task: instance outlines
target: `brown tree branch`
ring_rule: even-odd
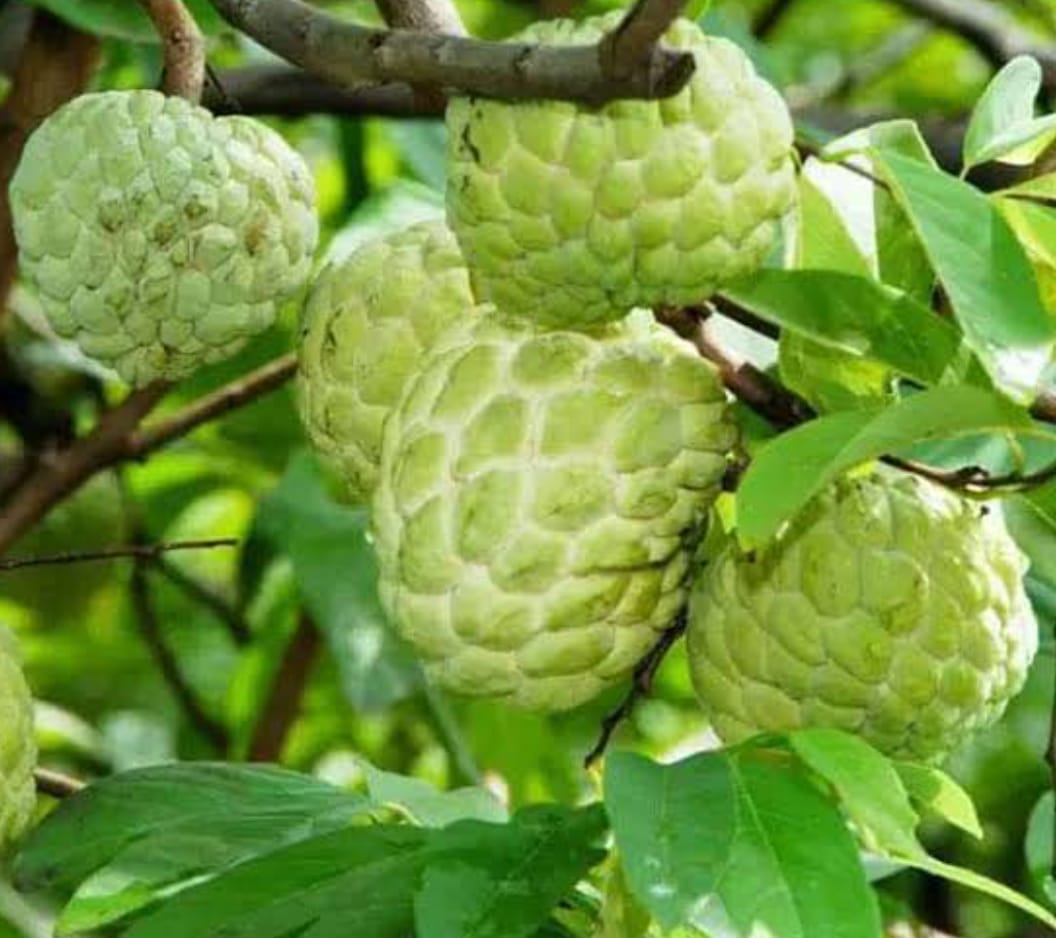
[[[127,441],[140,422],[158,403],[169,386],[159,383],[133,393],[121,404],[104,414],[92,432],[69,447],[56,453],[43,454],[35,472],[11,495],[0,514],[0,554],[5,553],[17,539],[35,524],[56,504],[73,493],[94,474],[119,462],[127,450]]]
[[[684,633],[687,627],[686,613],[682,612],[669,629],[662,633],[658,641],[646,656],[639,663],[635,669],[630,689],[618,707],[603,718],[599,735],[593,747],[584,758],[584,767],[589,768],[603,755],[619,725],[631,715],[639,699],[650,694],[656,673],[668,652]]]
[[[299,714],[303,697],[321,648],[321,637],[313,622],[303,613],[281,662],[267,699],[262,709],[249,750],[249,758],[253,761],[275,762],[280,759],[286,739]]]
[[[657,60],[660,40],[666,31],[682,12],[689,0],[638,0],[616,28],[601,41],[599,48],[603,71],[615,79],[623,79],[642,66]]]
[[[25,142],[34,129],[51,113],[85,88],[99,60],[101,45],[96,38],[79,32],[45,11],[37,9],[13,75],[11,89],[0,112],[0,318],[6,307],[6,300],[15,277],[17,256],[8,197],[8,186],[20,159]]]
[[[891,0],[896,4],[911,13],[929,20],[939,26],[961,36],[972,45],[998,69],[1019,55],[1030,55],[1037,59],[1042,68],[1045,88],[1050,93],[1056,92],[1056,45],[1044,41],[1022,26],[1014,15],[1007,10],[986,0]]]
[[[465,31],[460,15],[452,0],[375,0],[384,20],[390,27],[451,35],[464,35]]]
[[[141,558],[135,562],[130,585],[131,597],[139,630],[164,680],[190,722],[219,752],[227,751],[229,741],[227,729],[206,711],[182,672],[178,660],[164,639],[151,596],[147,574],[148,562]]]
[[[127,459],[141,459],[151,452],[185,435],[202,425],[239,408],[281,387],[295,375],[297,367],[296,355],[291,352],[227,384],[171,415],[129,435],[120,458]]]
[[[233,538],[210,539],[118,546],[96,550],[63,553],[50,555],[19,558],[0,559],[0,573],[31,567],[46,566],[57,566],[95,562],[102,562],[123,558],[136,558],[154,560],[160,560],[165,553],[195,550],[203,550],[238,546],[239,541]]]
[[[665,98],[681,89],[695,69],[692,54],[662,49],[619,81],[604,73],[597,46],[544,46],[520,43],[491,42],[408,30],[374,30],[341,20],[297,0],[210,0],[228,22],[286,60],[334,83],[354,87],[367,83],[407,82],[411,85],[449,87],[465,93],[514,99],[539,98],[588,101],[595,104],[618,98]]]
[[[166,94],[182,97],[195,103],[200,100],[204,84],[206,59],[204,39],[194,19],[180,0],[139,0],[149,15],[161,40],[164,56],[164,68],[163,89]]]
[[[37,767],[34,771],[34,779],[37,792],[61,800],[75,795],[87,787],[85,783],[79,780],[55,771]]]

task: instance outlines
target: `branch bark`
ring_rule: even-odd
[[[79,780],[54,771],[38,767],[34,772],[34,779],[37,792],[61,800],[77,794],[85,788],[86,784]]]
[[[385,22],[391,27],[452,35],[465,35],[465,30],[460,16],[452,0],[375,0]]]
[[[598,104],[617,98],[662,98],[675,93],[683,87],[695,68],[692,54],[662,49],[619,81],[605,74],[597,46],[542,46],[533,44],[492,42],[407,30],[376,30],[343,21],[297,0],[210,0],[228,22],[281,57],[332,83],[353,87],[369,83],[405,82],[412,85],[448,87],[464,93],[513,99],[540,98],[582,101]]]
[[[204,84],[206,59],[204,39],[194,19],[180,0],[139,0],[149,15],[161,40],[164,57],[163,89],[166,94],[182,97],[196,104],[200,100]]]
[[[280,759],[286,739],[299,714],[304,693],[308,686],[313,669],[321,648],[321,638],[315,624],[303,613],[285,653],[256,727],[249,753],[250,761],[276,762]]]
[[[626,78],[636,69],[646,64],[651,65],[658,56],[658,44],[667,30],[684,9],[688,0],[638,0],[615,29],[603,39],[599,47],[603,70],[609,75],[618,79]]]
[[[1034,56],[1042,67],[1046,92],[1056,92],[1056,46],[1041,39],[1021,25],[1014,15],[1002,8],[985,0],[891,0],[897,5],[911,13],[929,20],[939,26],[959,35],[972,45],[998,69],[1020,54]]]
[[[79,32],[45,11],[37,10],[13,75],[12,86],[0,115],[0,318],[6,306],[6,300],[16,273],[17,253],[7,192],[27,139],[35,128],[51,113],[86,87],[99,60],[101,47],[97,39]]]

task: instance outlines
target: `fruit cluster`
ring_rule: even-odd
[[[723,739],[814,724],[849,728],[891,753],[929,760],[997,717],[1021,685],[1036,647],[1036,627],[1022,587],[1024,562],[999,517],[925,481],[879,473],[842,482],[820,495],[774,543],[750,555],[731,544],[700,569],[704,528],[739,440],[717,370],[642,308],[694,305],[767,261],[796,197],[792,126],[786,106],[735,45],[679,20],[664,40],[693,54],[697,69],[681,92],[665,100],[586,105],[455,98],[448,109],[447,218],[391,234],[326,267],[309,284],[300,337],[299,401],[308,436],[346,480],[351,497],[372,503],[382,602],[433,678],[448,689],[544,710],[572,708],[626,677],[663,632],[687,614],[691,668],[699,697]],[[54,328],[136,385],[175,377],[229,355],[274,318],[277,304],[305,286],[317,235],[308,170],[278,136],[250,120],[223,118],[148,91],[83,96],[50,119],[32,140],[11,192],[23,265]],[[591,44],[619,22],[612,16],[536,25],[515,40]]]

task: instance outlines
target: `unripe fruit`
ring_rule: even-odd
[[[449,150],[448,219],[465,253],[477,296],[505,311],[555,326],[580,328],[618,319],[637,306],[690,305],[706,300],[722,283],[760,267],[774,245],[780,221],[795,200],[792,123],[785,103],[771,86],[757,76],[745,54],[728,40],[704,35],[696,25],[681,19],[663,37],[666,45],[695,54],[696,71],[682,92],[661,101],[621,100],[596,108],[556,101],[503,102],[476,98],[453,98],[447,112]],[[514,39],[559,45],[593,43],[619,23],[622,10],[577,23],[555,20],[535,24]]]
[[[889,755],[920,760],[938,759],[961,744],[976,730],[994,722],[1021,687],[1037,647],[1037,627],[1022,581],[1028,563],[1008,534],[998,508],[976,504],[919,477],[886,473],[840,481],[815,498],[772,544],[747,555],[730,545],[706,570],[691,594],[688,637],[689,658],[695,689],[719,736],[731,744],[758,732],[824,725],[856,733]]]
[[[30,822],[35,802],[35,788],[33,776],[37,756],[33,722],[33,706],[29,688],[22,673],[21,661],[14,637],[5,627],[0,626],[0,852],[23,833]]]
[[[304,285],[318,237],[312,178],[303,161],[276,132],[244,116],[217,118],[184,100],[149,91],[111,91],[78,97],[49,117],[29,140],[11,185],[11,206],[22,271],[37,288],[45,314],[57,334],[76,343],[86,355],[114,369],[130,384],[141,386],[159,379],[176,380],[206,364],[227,358],[274,321],[280,303]]]
[[[341,262],[327,267],[314,282],[305,307],[299,351],[299,401],[303,423],[315,447],[336,466],[356,498],[368,497],[376,485],[384,422],[407,382],[440,337],[477,312],[465,265],[453,236],[442,222],[425,222],[366,245]]]
[[[120,488],[113,473],[103,473],[95,476],[79,491],[53,508],[41,521],[15,543],[9,552],[12,557],[42,557],[68,553],[87,552],[126,543],[126,527]],[[23,605],[34,613],[39,625],[44,627],[84,616],[85,608],[114,575],[114,564],[94,561],[0,571],[0,598]]]
[[[426,362],[387,422],[373,521],[380,566],[380,592],[387,611],[440,685],[459,693],[499,697],[521,707],[552,711],[577,706],[628,674],[684,604],[690,562],[706,512],[717,494],[736,435],[722,387],[711,365],[699,358],[690,346],[650,321],[632,320],[594,335],[537,329],[527,322],[490,314],[440,347]]]

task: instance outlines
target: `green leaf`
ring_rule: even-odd
[[[965,168],[1006,157],[1006,161],[1024,163],[1022,159],[1009,158],[1026,144],[1042,139],[1042,146],[1049,139],[1056,128],[1056,114],[1035,119],[1035,103],[1042,86],[1042,69],[1034,57],[1018,56],[1008,63],[995,75],[974,108],[966,133],[963,148]]]
[[[876,123],[856,130],[827,144],[823,152],[823,159],[834,161],[842,161],[853,155],[871,155],[875,151],[892,152],[934,168],[937,164],[916,121],[902,118]]]
[[[1039,887],[1047,892],[1051,902],[1053,897],[1053,878],[1056,867],[1056,793],[1050,790],[1041,797],[1031,813],[1024,845],[1025,858],[1029,872]]]
[[[97,35],[132,41],[158,43],[159,39],[157,31],[139,3],[128,0],[28,0],[33,4],[47,10],[82,31]],[[183,0],[205,34],[215,34],[228,28],[222,19],[208,0]]]
[[[427,858],[428,830],[403,826],[379,825],[341,830],[286,847],[244,863],[208,883],[183,892],[135,922],[125,938],[218,938],[291,938],[346,938],[351,934],[382,938],[404,938],[412,932],[414,894]]]
[[[833,271],[811,270],[765,270],[722,291],[734,301],[764,319],[833,348],[872,359],[923,385],[939,384],[962,364],[960,336],[953,326],[901,292],[866,278]]]
[[[871,277],[871,269],[868,261],[852,237],[840,214],[827,195],[804,173],[799,176],[799,216],[796,267],[802,269],[839,271],[864,277]]]
[[[666,767],[630,753],[615,753],[608,758],[605,777],[605,801],[627,877],[636,895],[666,929],[689,923],[709,933],[745,935],[764,932],[776,938],[876,938],[881,926],[875,899],[867,884],[854,844],[836,808],[792,762],[712,751]]]
[[[894,397],[893,377],[889,368],[866,358],[862,358],[804,337],[790,330],[782,333],[779,342],[778,366],[782,383],[807,401],[815,411],[821,414],[879,406]]]
[[[416,935],[420,938],[527,938],[543,925],[556,904],[605,855],[596,844],[607,828],[605,813],[599,804],[581,810],[545,805],[520,810],[508,824],[500,825],[462,820],[438,833],[430,849],[429,864],[415,902]]]
[[[963,181],[904,156],[886,151],[876,156],[893,193],[909,216],[946,291],[965,338],[999,388],[1025,403],[1033,398],[1043,378],[1056,338],[1056,323],[1046,313],[1028,257],[1005,219],[985,195]]]
[[[1056,916],[1032,900],[1003,884],[971,870],[943,862],[931,857],[921,857],[903,858],[908,865],[993,897],[998,899],[1028,914],[1051,928],[1056,929]]]
[[[276,768],[198,763],[135,770],[95,783],[76,796],[64,801],[28,839],[17,859],[16,877],[25,888],[81,885],[63,913],[59,926],[65,933],[96,928],[125,917],[163,895],[215,874],[257,853],[347,825],[348,821],[368,808],[364,797],[345,792],[312,778]]]
[[[971,796],[948,775],[935,767],[910,762],[894,761],[893,765],[912,800],[925,807],[958,828],[977,838],[983,838],[983,832]]]
[[[864,834],[868,846],[900,855],[910,855],[924,852],[914,833],[920,819],[911,806],[908,795],[894,767],[884,756],[860,738],[837,730],[825,729],[807,729],[791,733],[789,737],[791,747],[808,766],[828,781],[836,791],[847,813]]]
[[[1032,424],[1028,414],[994,392],[962,385],[932,389],[913,395],[885,409],[849,411],[815,419],[766,443],[755,455],[739,487],[737,495],[738,537],[746,548],[766,542],[820,490],[848,470],[887,453],[895,453],[918,442],[979,432],[1000,432],[1011,429],[1031,432]]]
[[[376,558],[367,538],[368,517],[365,510],[349,508],[334,501],[327,492],[317,464],[306,452],[295,453],[279,486],[262,500],[256,521],[255,530],[291,559],[299,589],[309,612],[326,637],[339,668],[346,698],[355,710],[379,709],[407,696],[420,686],[421,674],[415,658],[391,628],[378,600]]]
[[[503,823],[508,817],[506,810],[488,790],[473,787],[441,792],[424,780],[383,771],[364,761],[362,765],[371,799],[378,804],[400,806],[417,824],[428,827],[443,827],[456,821],[466,819]]]

